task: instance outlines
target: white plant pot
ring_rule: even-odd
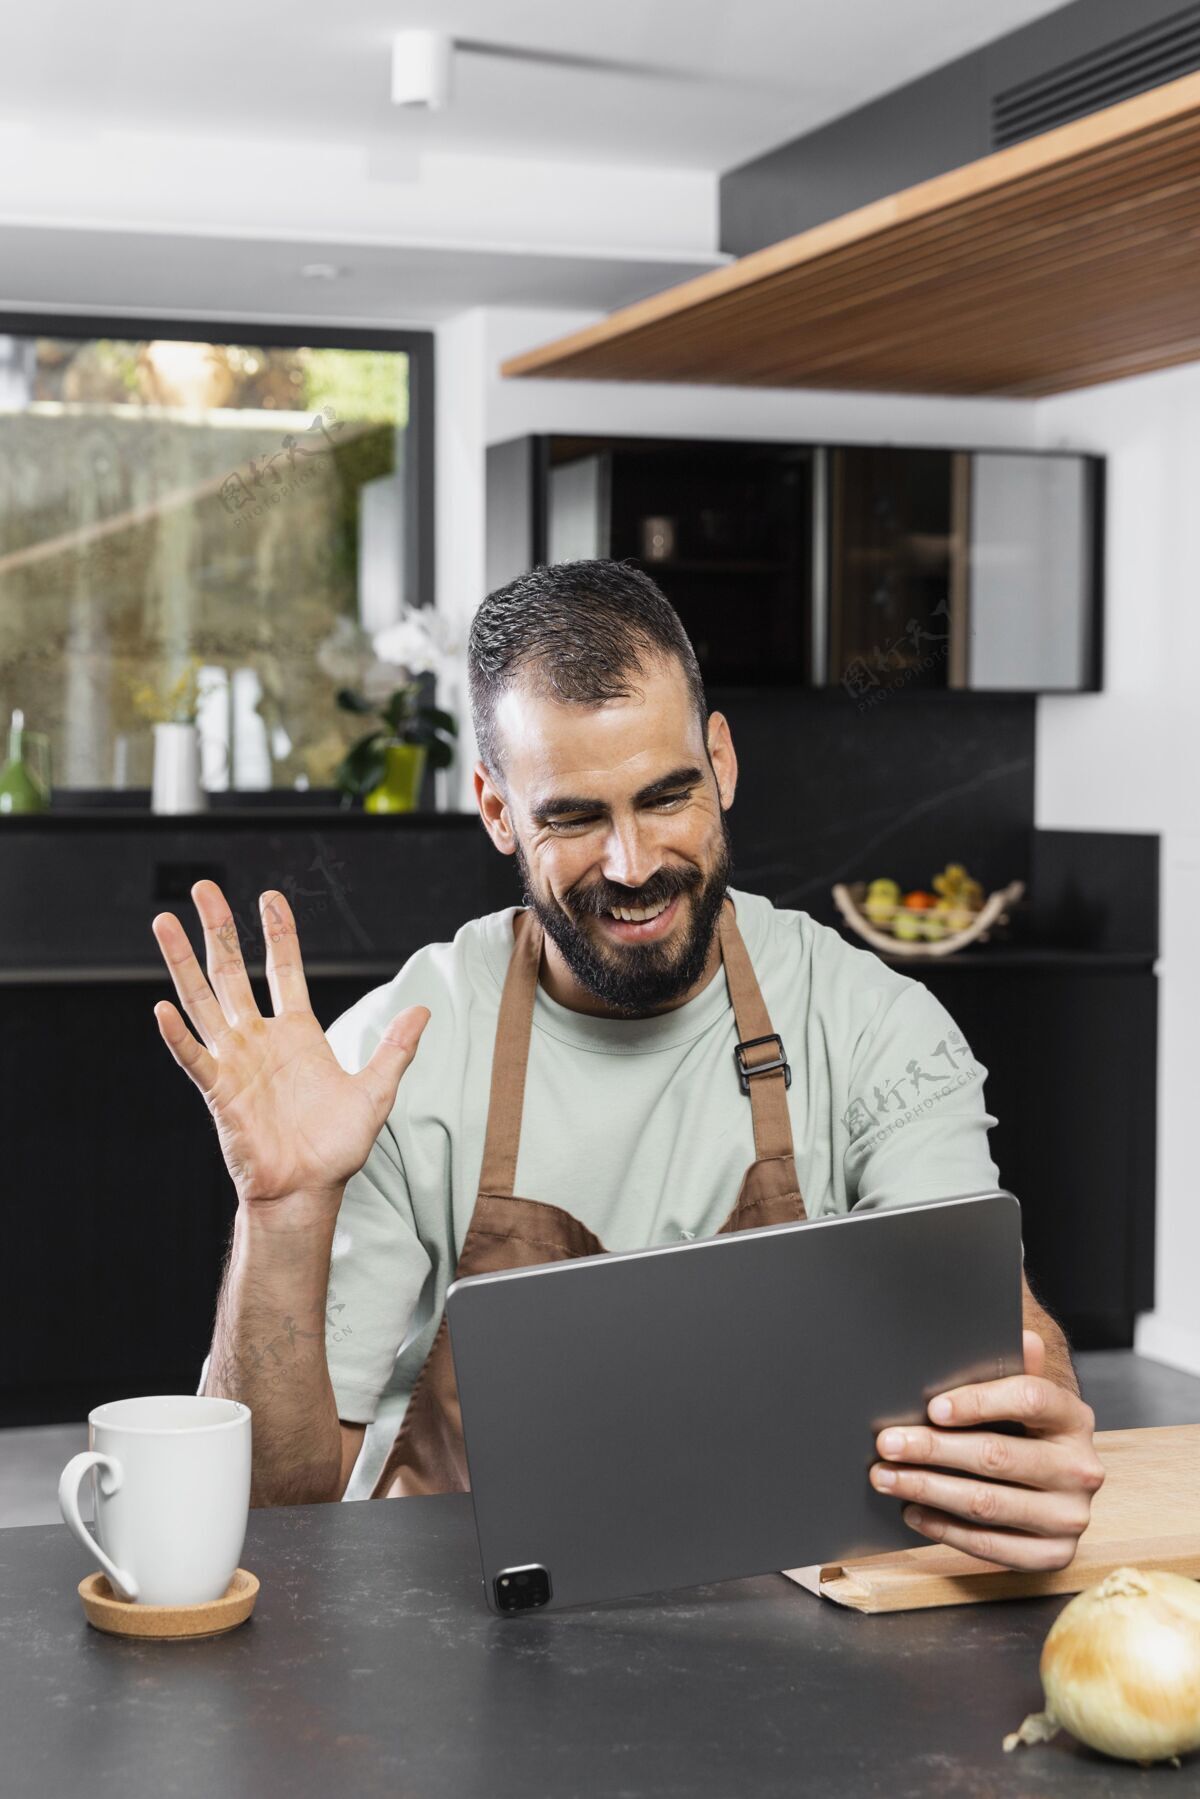
[[[204,809],[207,797],[200,783],[200,763],[198,731],[195,723],[167,722],[153,725],[154,745],[151,808],[154,813],[175,814],[190,813]]]

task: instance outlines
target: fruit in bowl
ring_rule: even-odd
[[[964,866],[960,864],[948,864],[941,874],[934,876],[932,884],[936,893],[949,909],[958,908],[974,913],[980,909],[985,901],[981,884],[969,876]]]
[[[901,898],[901,889],[895,881],[883,878],[870,883],[863,904],[863,910],[871,922],[885,928],[890,924]]]
[[[916,888],[906,891],[893,879],[881,877],[867,883],[833,885],[832,896],[840,913],[851,929],[885,956],[892,946],[897,957],[943,957],[971,944],[986,942],[993,927],[1008,922],[1008,909],[1022,898],[1025,883],[1017,880],[987,896],[962,864],[952,863],[932,879],[929,889]]]
[[[984,897],[980,883],[972,878],[962,864],[951,863],[932,879],[930,889],[903,890],[895,880],[881,877],[869,882],[862,903],[862,912],[871,924],[905,942],[939,941],[969,927],[983,905]]]

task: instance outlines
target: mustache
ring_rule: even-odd
[[[603,884],[578,891],[570,890],[566,896],[566,902],[575,912],[601,915],[613,908],[648,909],[669,903],[672,899],[701,885],[702,877],[698,871],[690,875],[681,870],[676,877],[664,872],[636,894],[625,888],[615,888]]]

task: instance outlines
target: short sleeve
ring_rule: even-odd
[[[403,1115],[403,1086],[396,1106],[375,1140],[364,1165],[347,1183],[334,1232],[326,1313],[326,1355],[339,1417],[348,1422],[369,1423],[374,1419],[431,1268],[431,1260],[417,1232],[402,1153],[393,1127]],[[369,1021],[362,1002],[335,1021],[326,1034],[338,1060],[349,1072],[358,1072],[369,1059],[392,1012],[388,1009],[380,1026]]]
[[[333,1239],[326,1317],[326,1359],[340,1419],[367,1424],[374,1419],[431,1268],[430,1258],[415,1229],[411,1201],[398,1148],[389,1127],[385,1124],[362,1169],[347,1183]]]
[[[987,1073],[943,1004],[920,982],[907,980],[901,988],[883,994],[877,1023],[864,1033],[851,1062],[846,1103],[842,1118],[846,1191],[851,1209],[866,1210],[931,1201],[992,1190],[999,1185],[999,1172],[988,1148],[988,1130],[997,1122],[984,1105],[983,1084]]]

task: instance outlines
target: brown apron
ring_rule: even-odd
[[[501,998],[493,1059],[488,1117],[477,1201],[454,1276],[459,1277],[603,1253],[605,1248],[586,1226],[558,1206],[513,1195],[530,1037],[544,932],[533,913],[526,909],[515,914],[515,941]],[[792,1080],[782,1042],[773,1030],[728,896],[719,914],[719,942],[739,1039],[734,1052],[737,1077],[750,1100],[756,1157],[746,1171],[734,1207],[720,1233],[804,1220],[806,1214],[796,1172],[786,1090]],[[371,1497],[395,1497],[469,1490],[458,1397],[445,1315],[414,1387],[404,1417]]]

